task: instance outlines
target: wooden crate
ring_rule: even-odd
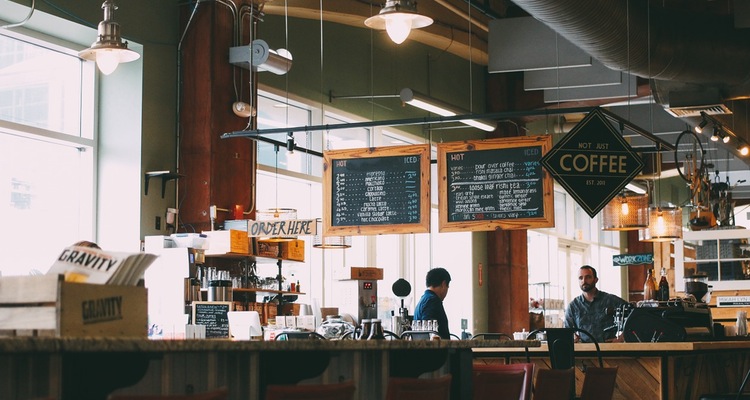
[[[16,336],[93,337],[131,337],[146,338],[148,325],[147,289],[143,287],[104,285],[65,282],[62,275],[46,275],[42,276],[14,276],[0,278],[0,334]]]

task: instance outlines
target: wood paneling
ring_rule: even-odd
[[[179,172],[185,176],[179,182],[180,231],[198,231],[211,229],[209,207],[215,204],[218,208],[233,209],[235,204],[242,204],[245,210],[251,209],[254,201],[255,163],[255,142],[245,139],[219,139],[223,133],[244,129],[248,123],[247,119],[238,117],[231,111],[232,103],[240,99],[235,98],[235,89],[242,93],[247,93],[234,85],[247,85],[247,76],[236,81],[234,75],[241,73],[228,62],[229,47],[234,46],[237,19],[226,5],[214,2],[201,4],[184,36],[180,58],[182,69],[180,108],[179,153]],[[192,9],[186,5],[181,8],[183,30]],[[232,218],[226,213],[220,212],[217,216],[217,222]]]

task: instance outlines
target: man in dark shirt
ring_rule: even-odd
[[[451,278],[447,270],[443,268],[434,268],[429,271],[426,276],[426,284],[427,288],[417,305],[414,312],[414,320],[436,320],[438,324],[437,332],[442,339],[450,339],[447,316],[443,306],[443,301],[447,295]]]
[[[595,287],[598,280],[596,271],[593,267],[586,265],[579,268],[579,284],[583,294],[572,300],[565,311],[565,328],[580,328],[590,333],[597,342],[611,341],[615,340],[616,329],[605,332],[605,328],[614,326],[614,316],[606,311],[609,309],[613,310],[628,302],[619,297],[599,290]],[[577,334],[577,340],[584,342],[593,342],[587,334]]]

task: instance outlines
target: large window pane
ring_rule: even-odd
[[[91,232],[82,226],[81,220],[89,217],[92,194],[91,167],[91,152],[83,152],[77,148],[0,133],[0,218],[4,223],[7,235],[2,247],[4,252],[0,266],[3,275],[24,275],[35,269],[45,273],[60,250],[83,238],[90,238]]]
[[[0,119],[11,122],[81,137],[81,79],[82,61],[77,57],[44,48],[40,46],[0,34]]]

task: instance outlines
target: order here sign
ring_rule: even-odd
[[[598,107],[592,111],[541,159],[541,163],[592,218],[636,176],[640,173],[644,165],[641,159],[608,120]]]

